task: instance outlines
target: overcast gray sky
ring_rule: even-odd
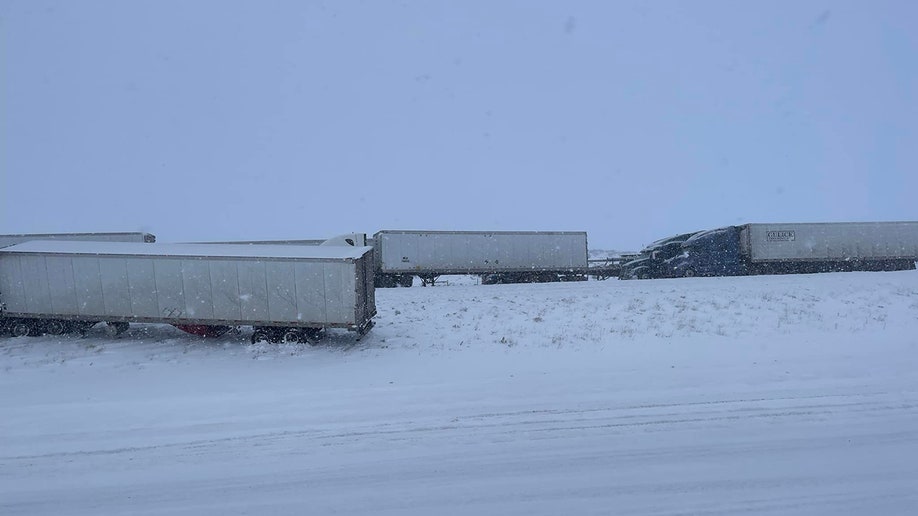
[[[918,220],[918,2],[906,1],[413,1],[0,1],[0,233],[151,230],[163,241],[215,239],[312,238],[385,229],[586,230],[593,248],[633,249],[670,234],[744,222]]]

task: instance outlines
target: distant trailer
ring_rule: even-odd
[[[413,276],[419,276],[426,284],[442,274],[480,275],[483,283],[536,282],[585,279],[589,268],[586,232],[498,231],[437,231],[385,230],[376,233],[373,239],[376,257],[377,278],[380,286],[409,285]]]
[[[153,243],[156,239],[153,234],[140,232],[112,232],[108,233],[60,233],[26,234],[0,235],[0,248],[31,241],[40,240],[86,241],[107,242],[134,242]]]
[[[102,242],[34,241],[0,249],[0,325],[17,336],[82,330],[97,323],[107,322],[113,333],[122,333],[130,322],[166,323],[201,335],[214,334],[233,326],[253,326],[252,341],[314,342],[326,328],[343,328],[364,335],[372,326],[372,319],[376,314],[372,252],[371,247],[156,244]]]

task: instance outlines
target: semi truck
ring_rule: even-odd
[[[886,271],[915,269],[918,258],[918,221],[898,222],[792,223],[756,223],[725,227],[699,233],[682,242],[682,254],[671,260],[672,275],[677,277],[807,273],[845,271]]]
[[[149,233],[139,232],[101,232],[97,233],[54,233],[32,234],[22,234],[0,235],[0,248],[35,240],[55,240],[78,241],[125,242],[137,242],[152,243],[156,241],[155,235]]]
[[[682,253],[682,243],[699,232],[692,232],[672,236],[653,242],[641,250],[638,257],[622,264],[618,279],[652,279],[670,276],[672,270],[670,264],[672,259]]]
[[[583,232],[499,231],[488,232],[476,231],[440,231],[384,230],[376,233],[372,240],[375,251],[377,286],[411,286],[414,276],[419,276],[426,285],[441,275],[480,275],[484,284],[578,280],[586,279],[588,268],[587,234]]]
[[[72,241],[30,241],[0,249],[0,330],[20,336],[83,331],[103,321],[112,335],[124,332],[132,322],[169,324],[199,335],[216,335],[231,327],[252,326],[252,342],[316,342],[327,328],[344,328],[361,336],[371,329],[376,313],[372,248],[364,246],[274,246],[169,244]]]

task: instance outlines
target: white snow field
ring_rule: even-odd
[[[674,514],[918,514],[918,271],[903,272],[485,286],[467,285],[378,290],[378,325],[360,342],[346,332],[334,332],[320,345],[249,345],[247,332],[206,341],[166,326],[138,325],[116,339],[97,329],[87,336],[0,339],[0,514],[57,515],[144,514],[385,514],[389,515]]]

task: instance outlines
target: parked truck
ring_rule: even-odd
[[[110,232],[108,233],[100,232],[98,233],[54,233],[32,234],[22,234],[0,235],[0,248],[35,240],[54,240],[77,241],[124,242],[137,242],[152,243],[156,241],[154,234],[139,232]]]
[[[166,323],[197,334],[217,334],[223,329],[236,326],[252,326],[252,341],[316,342],[327,328],[343,328],[364,335],[372,326],[376,312],[372,247],[308,246],[155,244],[65,241],[33,241],[0,249],[0,329],[17,336],[79,332],[104,321],[113,335],[125,331],[131,322]]]
[[[653,242],[640,251],[640,256],[621,265],[619,279],[653,279],[672,276],[671,260],[682,253],[682,246],[683,242],[698,232],[692,232],[672,236]]]
[[[457,274],[468,275],[480,275],[483,283],[500,283],[578,280],[585,279],[588,267],[587,234],[583,232],[499,231],[491,232],[467,231],[436,231],[382,230],[373,236],[378,286],[410,286],[414,276],[418,276],[425,282],[431,282],[441,275]]]
[[[750,224],[725,227],[696,234],[682,243],[682,254],[672,260],[672,272],[674,276],[718,276],[830,272],[837,271],[885,271],[914,269],[918,258],[918,222],[851,222],[847,223],[796,223]]]

